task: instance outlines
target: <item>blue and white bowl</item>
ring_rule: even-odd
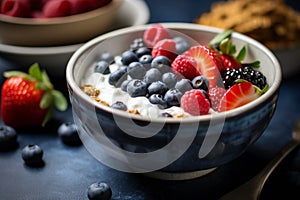
[[[229,111],[207,115],[184,118],[151,118],[140,116],[117,110],[112,109],[93,100],[81,90],[81,81],[89,67],[94,63],[100,54],[107,51],[117,55],[124,51],[131,43],[133,38],[141,37],[149,25],[141,25],[117,30],[98,37],[88,42],[78,49],[68,62],[66,73],[67,82],[75,121],[81,138],[87,150],[97,159],[104,164],[117,170],[133,173],[141,173],[162,179],[174,179],[178,180],[195,178],[208,173],[219,167],[235,159],[245,152],[248,147],[259,138],[268,125],[275,111],[282,77],[281,67],[273,53],[260,43],[244,35],[233,33],[233,41],[237,48],[247,44],[247,60],[260,60],[261,64],[260,70],[267,78],[269,89],[266,93],[254,101],[235,109]],[[199,43],[206,44],[218,33],[223,30],[194,24],[182,23],[162,23],[165,27],[188,36]]]

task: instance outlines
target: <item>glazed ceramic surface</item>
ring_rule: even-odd
[[[112,109],[96,102],[82,92],[80,88],[81,81],[87,70],[97,59],[100,54],[107,51],[117,55],[129,46],[134,38],[141,37],[144,31],[149,25],[143,25],[117,30],[101,36],[94,39],[79,48],[71,58],[67,66],[66,74],[70,97],[72,104],[74,119],[78,126],[80,135],[88,151],[98,160],[111,167],[122,171],[144,173],[161,173],[158,178],[175,179],[187,179],[200,172],[209,172],[219,166],[229,162],[238,157],[263,133],[272,118],[276,107],[281,79],[281,68],[275,56],[269,50],[259,43],[248,37],[237,33],[233,33],[233,41],[239,49],[246,44],[248,53],[246,60],[260,60],[261,64],[260,70],[264,73],[270,86],[269,90],[259,98],[241,107],[225,112],[208,115],[177,119],[171,118],[162,118],[152,119]],[[198,25],[181,23],[165,23],[164,26],[171,29],[174,33],[188,35],[195,43],[206,44],[218,33],[223,30]],[[167,147],[168,151],[162,151]]]

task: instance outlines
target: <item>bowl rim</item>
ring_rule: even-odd
[[[36,26],[60,25],[68,23],[72,23],[80,21],[84,21],[88,19],[93,18],[99,15],[105,14],[109,12],[114,9],[118,9],[123,1],[124,0],[112,0],[111,2],[101,7],[92,10],[87,12],[71,15],[63,17],[45,18],[32,18],[14,17],[3,14],[0,13],[0,22],[3,23],[19,25]]]
[[[142,31],[153,24],[146,24],[132,27],[123,28],[104,34],[93,39],[84,44],[80,48],[76,50],[69,60],[66,69],[66,79],[70,89],[86,102],[90,105],[92,105],[97,108],[106,112],[126,118],[130,117],[131,119],[150,122],[165,123],[176,123],[180,122],[189,123],[201,122],[210,121],[212,118],[218,120],[223,120],[227,118],[235,117],[252,109],[264,102],[277,93],[280,87],[282,79],[282,71],[279,63],[277,59],[273,53],[265,46],[261,43],[253,39],[248,36],[235,32],[231,35],[235,38],[242,40],[255,46],[264,51],[271,60],[277,70],[274,75],[274,83],[271,85],[266,93],[253,101],[242,106],[228,111],[208,114],[206,115],[195,116],[191,116],[186,118],[153,118],[146,116],[142,116],[128,113],[123,111],[117,110],[101,104],[95,101],[83,92],[80,88],[76,83],[74,78],[73,67],[74,65],[82,54],[103,40],[123,34],[138,31]],[[203,25],[189,23],[173,22],[160,22],[164,27],[172,29],[184,29],[188,30],[192,29],[196,29],[200,31],[216,33],[216,34],[224,30],[224,29],[217,28]]]

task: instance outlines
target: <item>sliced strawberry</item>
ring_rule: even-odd
[[[237,84],[236,84],[227,90],[220,102],[219,110],[217,111],[221,112],[233,109],[244,105],[256,99],[261,95],[261,91],[259,89],[249,82],[241,82]]]
[[[210,87],[214,87],[220,77],[219,71],[218,69],[222,64],[219,58],[217,57],[215,52],[211,49],[206,46],[200,45],[192,47],[189,50],[184,53],[184,55],[192,57],[195,59],[197,63],[197,67],[200,73],[206,77],[209,81],[210,85]]]
[[[163,39],[170,38],[171,36],[171,35],[168,29],[166,29],[163,25],[159,24],[154,24],[146,30],[145,31],[143,37],[143,39],[146,45],[151,48],[158,42]]]

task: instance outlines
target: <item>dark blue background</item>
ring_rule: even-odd
[[[143,200],[176,199],[216,199],[222,195],[255,175],[290,139],[293,124],[300,115],[300,95],[299,91],[300,85],[300,74],[296,74],[283,80],[277,109],[269,126],[265,132],[245,154],[236,160],[217,169],[208,176],[193,180],[176,182],[172,181],[160,181],[137,174],[129,174],[113,170],[103,165],[92,157],[83,146],[71,147],[64,145],[57,136],[56,130],[60,123],[73,120],[71,109],[66,112],[55,112],[54,118],[45,128],[37,129],[18,130],[20,148],[10,152],[0,153],[0,200],[22,199],[27,200],[35,200],[39,199],[48,200],[78,200],[87,199],[86,190],[89,185],[97,181],[106,181],[111,185],[113,192],[113,199]],[[288,200],[300,198],[300,152],[298,149],[289,156],[272,175],[264,188],[261,199],[283,199]],[[209,10],[212,1],[188,0],[147,0],[151,13],[150,22],[193,22],[201,13]],[[20,153],[22,147],[31,142],[40,145],[44,150],[45,167],[40,168],[30,168],[24,165]],[[13,68],[13,64],[3,60],[0,54],[0,75],[4,71]],[[54,86],[67,94],[65,79],[56,78]],[[290,5],[294,4],[299,9],[299,2],[290,0]],[[1,76],[0,84],[5,80]]]

